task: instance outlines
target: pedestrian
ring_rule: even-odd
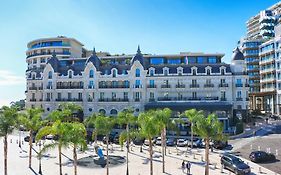
[[[182,170],[184,173],[185,165],[185,161],[183,159],[182,164]]]
[[[187,161],[186,166],[187,170],[187,174],[189,175],[190,174],[191,164],[189,161]]]

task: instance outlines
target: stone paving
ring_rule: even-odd
[[[186,148],[182,148],[168,147],[166,159],[166,172],[162,174],[162,159],[160,151],[160,147],[156,146],[154,155],[153,167],[155,175],[160,175],[164,174],[169,175],[183,175],[187,173],[181,169],[181,164],[183,160],[187,160],[191,162],[191,175],[204,175],[204,162],[202,161],[204,153],[204,149],[194,149],[193,151],[186,154]],[[34,175],[38,174],[38,160],[34,151],[33,150],[32,165],[32,169],[28,168],[28,144],[26,141],[20,150],[16,141],[19,137],[16,135],[9,136],[8,163],[8,175]],[[129,156],[129,169],[130,175],[148,175],[150,169],[149,164],[147,147],[144,146],[143,153],[140,153],[140,146],[134,146]],[[57,149],[46,152],[42,160],[42,170],[44,175],[51,175],[58,174],[58,164]],[[210,175],[231,174],[228,170],[224,170],[221,172],[219,152],[210,153],[210,159],[211,163],[210,170]],[[69,175],[74,174],[72,162],[72,149],[63,149],[63,174]],[[78,167],[78,175],[99,175],[106,174],[106,168],[94,168]],[[262,173],[259,173],[259,165],[246,161],[251,167],[253,174],[276,175],[276,173],[261,167]],[[112,167],[108,170],[110,175],[121,175],[126,174],[126,163],[119,166]],[[120,145],[113,145],[113,151],[109,151],[110,155],[116,155],[125,157],[127,151],[121,151]],[[78,151],[78,159],[80,158],[87,157],[92,155],[95,156],[93,149],[91,149],[83,153]],[[0,168],[3,168],[3,140],[1,137],[0,146],[0,156],[1,154],[0,163]],[[34,149],[38,151],[38,146],[34,145]],[[12,138],[12,144],[10,141]]]

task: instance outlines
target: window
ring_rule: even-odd
[[[154,93],[152,92],[150,92],[150,99],[154,99]]]
[[[112,84],[113,88],[117,88],[118,86],[118,82],[116,81],[112,81]]]
[[[197,98],[197,92],[192,92],[192,98],[195,99]]]
[[[111,115],[117,115],[117,113],[118,113],[116,109],[112,109],[110,112]]]
[[[69,78],[72,78],[72,71],[69,71],[68,74],[69,74]]]
[[[106,113],[107,112],[103,109],[101,109],[100,108],[99,113],[105,115]]]
[[[130,81],[126,80],[124,82],[125,87],[128,88],[129,88],[129,82]]]
[[[123,94],[123,98],[126,100],[128,100],[128,92],[124,92]]]
[[[154,76],[154,70],[150,70],[149,72],[150,76]]]
[[[198,57],[197,59],[197,63],[199,64],[203,64],[208,62],[207,61],[206,57]]]
[[[94,71],[92,70],[90,70],[89,74],[89,78],[93,78],[94,76]]]
[[[72,96],[72,94],[70,93],[68,93],[68,100],[71,100]]]
[[[226,96],[226,92],[225,91],[221,91],[221,98],[224,99],[225,99]]]
[[[192,75],[196,75],[197,74],[197,70],[196,69],[192,69]]]
[[[89,81],[89,87],[90,89],[94,88],[94,81]]]
[[[136,77],[140,77],[140,69],[136,69],[135,74]]]
[[[237,91],[237,98],[241,98],[242,93],[240,92],[242,91]]]
[[[117,73],[117,72],[114,68],[113,73],[113,77],[116,77]]]
[[[104,92],[100,92],[100,99],[103,100],[104,98]]]
[[[208,63],[213,64],[217,62],[217,61],[216,57],[209,57],[208,59]]]
[[[211,79],[206,79],[206,84],[211,84]]]
[[[164,75],[167,76],[168,74],[168,70],[166,68],[164,71]]]
[[[82,93],[80,91],[78,94],[78,100],[81,101],[82,101]]]
[[[192,80],[192,85],[196,85],[197,84],[197,80],[195,79]]]
[[[136,80],[135,83],[135,88],[140,88],[141,86],[141,81],[140,80]]]
[[[115,92],[112,92],[112,100],[116,100],[117,97]]]
[[[211,70],[209,69],[207,69],[207,75],[210,75],[211,74]]]
[[[135,92],[135,101],[140,101],[141,97],[141,93],[139,92]]]
[[[242,79],[236,79],[236,84],[242,84]]]
[[[196,57],[190,57],[186,58],[188,59],[188,64],[195,64],[196,62]]]
[[[181,76],[182,74],[182,69],[178,69],[178,75]]]
[[[179,58],[175,59],[168,59],[168,64],[181,64],[181,59]]]
[[[61,98],[61,93],[58,93],[57,96],[58,100],[62,99]]]
[[[160,64],[164,64],[164,58],[150,58],[150,64],[156,64],[154,65]]]
[[[127,74],[126,70],[122,70],[122,75],[126,75]]]
[[[49,71],[48,75],[48,79],[52,79],[52,71]]]
[[[156,86],[155,85],[155,81],[154,80],[150,80],[149,82],[149,86],[152,87]]]
[[[47,89],[52,89],[52,83],[53,82],[49,81],[47,87]]]

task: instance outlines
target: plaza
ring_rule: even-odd
[[[204,174],[204,162],[202,161],[204,153],[204,149],[194,149],[191,151],[186,152],[187,148],[185,147],[178,147],[178,151],[175,147],[167,147],[167,156],[165,156],[166,164],[166,172],[162,174],[162,167],[161,148],[158,146],[154,146],[153,165],[155,175],[169,174],[172,175],[186,175],[186,170],[182,171],[181,164],[183,160],[190,161],[191,163],[191,175],[200,175]],[[32,152],[33,155],[32,160],[32,169],[28,169],[28,143],[23,141],[22,150],[18,145],[17,141],[19,137],[17,132],[15,132],[9,136],[8,161],[8,174],[13,175],[34,175],[38,174],[39,162],[35,151]],[[140,151],[140,147],[132,145],[129,155],[129,173],[132,175],[145,175],[149,174],[149,160],[148,147],[144,145],[142,154]],[[58,174],[58,162],[57,155],[58,157],[57,149],[49,150],[43,155],[42,162],[42,175],[51,175]],[[234,174],[227,170],[223,170],[221,173],[220,157],[221,151],[214,150],[214,152],[210,154],[210,175]],[[73,174],[72,155],[72,149],[63,149],[63,175],[69,175]],[[252,174],[276,175],[278,174],[256,164],[243,159],[251,168]],[[83,175],[89,174],[98,175],[106,174],[106,168],[98,167],[100,168],[90,168],[78,166],[78,174]],[[109,172],[110,175],[119,175],[126,174],[126,163],[121,164],[121,165],[110,167]],[[124,157],[126,156],[126,151],[121,151],[120,145],[113,144],[113,152],[111,146],[109,146],[109,155],[116,155]],[[78,152],[78,159],[83,157],[96,156],[93,146],[89,145],[88,150],[84,152]],[[34,143],[34,150],[39,151],[39,146]],[[1,138],[0,147],[3,147],[3,143]],[[3,149],[0,150],[0,155],[3,155]],[[0,164],[3,164],[3,159],[1,159]],[[27,135],[26,132],[22,138]],[[46,142],[51,142],[50,140],[46,140]],[[101,144],[104,149],[105,145]],[[261,167],[261,174],[259,171]],[[105,150],[103,150],[104,154]]]

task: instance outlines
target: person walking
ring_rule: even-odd
[[[187,171],[187,175],[189,175],[190,174],[191,164],[188,160],[186,164]]]
[[[182,170],[184,173],[185,166],[186,168],[185,162],[183,159],[182,164]]]

